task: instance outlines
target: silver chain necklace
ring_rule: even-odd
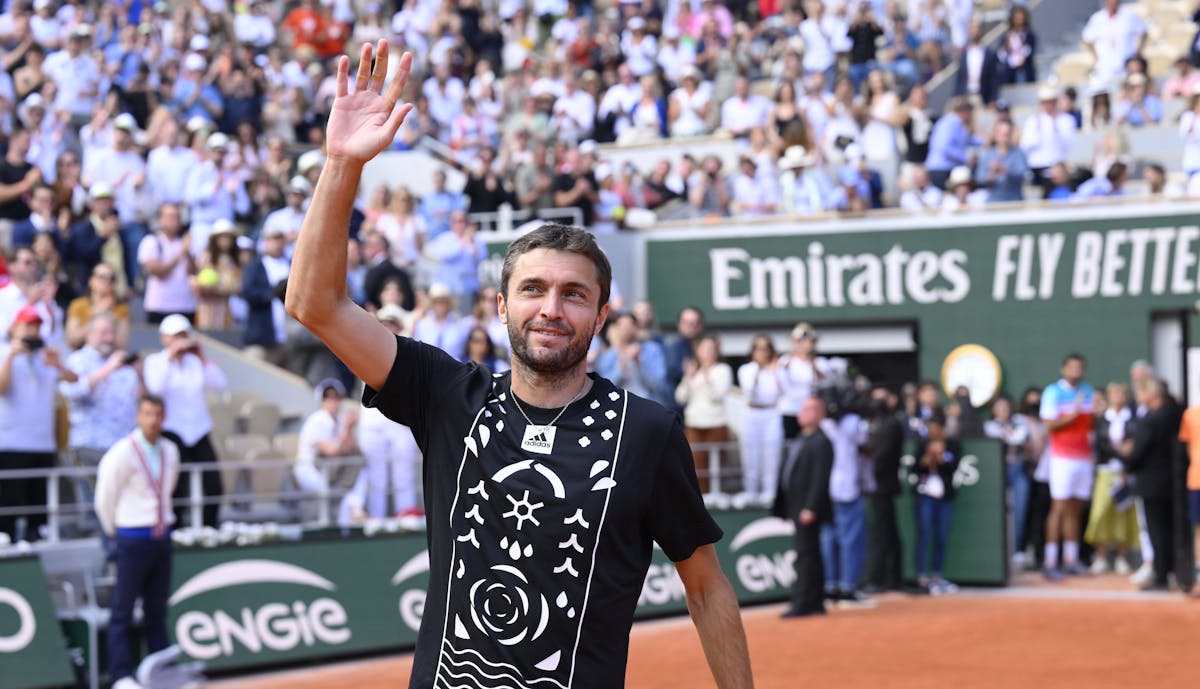
[[[510,389],[509,394],[518,410],[527,422],[529,426],[537,429],[537,432],[543,432],[548,428],[554,425],[565,412],[568,407],[583,396],[584,392],[587,388],[586,382],[580,389],[576,395],[562,407],[554,418],[549,423],[542,425],[534,424],[521,405],[517,397],[512,389],[512,381],[510,376]]]

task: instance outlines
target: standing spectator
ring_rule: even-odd
[[[170,203],[178,205],[185,202],[186,186],[191,170],[201,160],[196,152],[186,145],[187,133],[173,117],[163,118],[159,135],[160,144],[150,151],[146,166],[146,175],[156,204]]]
[[[670,95],[667,116],[671,137],[688,137],[702,135],[708,133],[708,119],[711,106],[711,85],[703,80],[701,71],[692,64],[683,69],[680,79],[680,84]]]
[[[444,233],[428,243],[425,250],[426,255],[436,262],[433,280],[446,286],[462,307],[470,309],[479,288],[479,265],[487,256],[487,246],[479,236],[474,225],[469,222],[466,211],[458,210],[452,213],[450,219],[450,232]]]
[[[16,126],[9,135],[5,155],[0,164],[0,249],[6,249],[12,245],[12,230],[16,223],[29,217],[31,213],[27,200],[31,189],[41,182],[42,177],[40,169],[26,161],[30,148],[30,132]]]
[[[955,95],[976,97],[986,106],[990,106],[996,101],[999,91],[999,65],[996,51],[990,46],[983,44],[983,30],[980,22],[971,22],[968,29],[968,44],[959,59],[959,67],[956,73]]]
[[[821,545],[825,579],[824,585],[827,598],[851,603],[868,604],[869,600],[858,589],[867,553],[867,521],[866,508],[862,498],[863,477],[860,473],[863,465],[860,454],[868,439],[866,422],[853,410],[843,410],[838,419],[825,419],[823,429],[833,444],[834,457],[829,490],[833,506],[833,521],[822,526]]]
[[[682,379],[686,362],[694,358],[694,344],[704,331],[704,314],[696,307],[688,306],[682,308],[676,318],[676,331],[665,337],[663,343],[667,369],[667,385],[669,390],[674,390]],[[681,405],[678,410],[682,410]]]
[[[111,191],[122,223],[128,225],[138,220],[139,198],[147,180],[145,159],[134,147],[134,137],[138,132],[137,123],[130,113],[121,113],[113,119],[112,146],[95,151],[85,159],[83,174],[83,184],[89,188],[103,182]]]
[[[15,321],[18,314],[25,306],[32,305],[40,317],[40,328],[38,334],[47,344],[58,345],[63,339],[63,320],[62,311],[55,300],[58,285],[54,275],[49,273],[39,277],[39,272],[44,268],[31,247],[17,249],[9,256],[8,270],[10,281],[0,289],[0,335],[8,337],[9,329]]]
[[[765,126],[772,107],[771,102],[761,95],[751,94],[749,77],[741,73],[735,80],[733,97],[722,103],[720,128],[737,139],[747,140],[752,129]]]
[[[171,314],[162,319],[159,328],[163,349],[146,357],[143,366],[144,383],[147,391],[162,398],[166,405],[163,435],[177,445],[183,464],[210,464],[218,461],[210,438],[212,423],[205,397],[205,390],[223,391],[228,383],[219,365],[205,356],[201,343],[194,338],[191,323],[182,314]],[[217,527],[221,496],[223,492],[220,471],[211,469],[201,472],[202,493],[204,500],[202,524],[191,525]],[[190,496],[189,481],[181,481],[172,495],[177,500]],[[176,523],[181,522],[186,508],[176,508]]]
[[[795,529],[795,577],[791,602],[783,617],[788,618],[825,614],[823,591],[824,572],[820,543],[821,526],[834,518],[829,489],[834,453],[831,442],[821,429],[825,411],[822,402],[815,398],[806,398],[802,405],[796,421],[803,442],[791,444],[781,475],[780,489],[775,498],[772,513],[776,516],[793,522]]]
[[[1183,170],[1190,178],[1200,171],[1200,89],[1191,95],[1190,108],[1181,115],[1179,124],[1182,140],[1182,150],[1181,165]]]
[[[137,272],[134,268],[133,256],[126,257],[127,238],[139,242],[146,236],[130,226],[124,226],[115,207],[115,200],[112,188],[106,182],[97,182],[91,186],[88,198],[89,215],[70,226],[67,252],[71,255],[74,268],[78,275],[90,274],[93,268],[102,264],[112,267],[116,276],[115,293],[119,299],[127,299]],[[130,254],[137,252],[138,243],[131,243]]]
[[[1121,99],[1117,102],[1114,114],[1117,123],[1127,125],[1131,127],[1140,127],[1160,123],[1164,114],[1164,107],[1162,101],[1154,94],[1149,92],[1147,77],[1143,74],[1131,74],[1126,78]]]
[[[1028,171],[1025,155],[1013,139],[1013,126],[1009,121],[998,120],[993,127],[991,140],[988,146],[980,152],[974,175],[976,183],[981,187],[987,189],[987,203],[1011,202],[1023,200],[1023,187]]]
[[[684,431],[690,443],[724,443],[730,439],[725,409],[725,398],[732,388],[733,375],[729,366],[719,360],[719,353],[717,339],[711,335],[703,335],[695,342],[695,359],[684,362],[684,375],[675,392],[676,403],[684,406]],[[708,493],[713,477],[709,449],[693,450],[693,455],[702,493]],[[716,451],[719,459],[722,453],[718,447]],[[716,467],[722,466],[719,460]]]
[[[825,7],[821,0],[811,0],[805,5],[806,17],[799,26],[799,35],[804,41],[803,67],[806,74],[821,73],[826,74],[826,83],[833,83],[833,72],[836,67],[836,59],[830,37],[822,22]]]
[[[598,357],[595,364],[597,374],[611,381],[619,387],[639,396],[663,403],[667,402],[666,365],[662,348],[655,342],[642,340],[638,335],[636,319],[629,313],[619,313],[607,328],[608,346]]]
[[[761,334],[753,337],[749,361],[737,370],[737,381],[745,399],[746,408],[738,437],[743,469],[743,491],[748,498],[764,506],[771,505],[778,489],[779,463],[783,455],[783,425],[777,408],[784,393],[784,381],[773,342],[769,336]]]
[[[59,390],[68,403],[70,424],[68,444],[74,465],[80,468],[95,468],[106,451],[135,428],[141,378],[139,372],[133,368],[128,354],[118,342],[117,321],[111,312],[100,312],[87,323],[85,344],[66,358],[66,366],[78,376],[78,381],[59,383]],[[90,503],[92,499],[91,478],[80,477],[75,481],[77,502]]]
[[[400,516],[424,514],[418,500],[417,485],[421,455],[411,430],[386,418],[377,407],[362,406],[357,427],[357,443],[366,461],[365,473],[368,481],[365,502],[367,516],[378,518],[387,516],[388,488],[390,484],[392,499],[392,513]],[[376,316],[393,334],[403,335],[405,314],[399,307],[390,306],[380,309]]]
[[[229,146],[228,137],[219,131],[207,136],[205,145],[207,157],[192,168],[187,181],[185,195],[190,208],[190,251],[196,256],[205,248],[214,223],[220,218],[232,222],[236,214],[250,212],[250,202],[241,172],[230,167],[226,156]]]
[[[1010,11],[1008,27],[997,49],[997,55],[1000,71],[1001,84],[1035,83],[1037,79],[1036,67],[1037,37],[1030,24],[1030,17],[1028,8],[1022,5],[1014,4]]]
[[[582,225],[589,228],[595,219],[595,204],[598,199],[597,191],[589,170],[585,166],[579,149],[572,148],[567,151],[559,166],[559,172],[554,181],[554,201],[556,206],[562,208],[577,208],[582,216]]]
[[[1024,563],[1022,544],[1025,536],[1025,526],[1030,496],[1030,462],[1029,449],[1031,444],[1030,431],[1023,415],[1014,415],[1012,401],[1004,394],[996,398],[991,407],[991,417],[984,425],[985,436],[1002,441],[1006,472],[1006,486],[1011,506],[1011,522],[1010,527],[1013,538],[1014,551],[1012,555],[1014,567],[1021,567]]]
[[[1095,455],[1092,439],[1093,421],[1093,388],[1083,380],[1086,362],[1082,355],[1071,353],[1064,359],[1061,370],[1061,379],[1047,387],[1042,394],[1040,414],[1049,432],[1049,484],[1052,503],[1046,523],[1046,538],[1043,568],[1046,577],[1052,581],[1061,580],[1062,574],[1058,569],[1060,535],[1063,542],[1062,559],[1064,572],[1077,574],[1085,572],[1079,563],[1079,546],[1083,504],[1091,497]]]
[[[65,366],[57,349],[46,345],[39,335],[43,317],[32,304],[20,308],[7,332],[8,343],[0,343],[0,466],[10,470],[47,469],[53,467],[56,449],[54,397],[58,381],[75,382],[78,376]],[[40,529],[46,522],[46,516],[41,513],[46,503],[47,489],[46,478],[6,479],[0,498],[0,506],[7,508],[29,507],[33,511],[22,517],[0,516],[0,531],[8,534],[15,541],[41,539]]]
[[[194,271],[194,262],[190,249],[193,238],[190,234],[181,236],[182,226],[180,208],[167,202],[159,207],[156,217],[154,233],[143,238],[138,248],[138,263],[146,275],[145,292],[143,303],[148,322],[152,324],[160,323],[167,314],[178,312],[192,318],[197,305],[188,280]]]
[[[411,269],[415,267],[425,244],[427,232],[424,219],[418,212],[417,203],[410,189],[405,186],[399,186],[392,193],[388,209],[382,212],[374,223],[373,228],[384,235],[389,245],[388,255],[393,263],[406,269]]]
[[[867,541],[869,547],[866,571],[867,586],[865,592],[880,592],[897,589],[901,586],[903,559],[897,522],[895,502],[900,493],[900,468],[904,447],[904,428],[895,394],[881,385],[871,391],[871,420],[869,441],[874,477],[874,489],[869,496],[872,517]]]
[[[466,201],[461,193],[448,191],[446,187],[447,179],[445,171],[439,169],[433,173],[433,190],[427,193],[421,198],[419,210],[424,219],[428,234],[427,241],[431,241],[450,229],[450,217],[453,212],[467,209]]]
[[[428,291],[429,308],[421,319],[414,326],[413,339],[419,342],[423,342],[434,346],[460,361],[465,359],[467,338],[469,330],[469,322],[454,311],[454,298],[450,288],[441,283],[433,283]]]
[[[304,217],[306,205],[312,189],[311,185],[306,178],[296,175],[289,181],[286,191],[286,205],[270,213],[265,219],[261,233],[265,236],[270,233],[280,233],[285,239],[285,248],[291,246],[295,241]]]
[[[1128,575],[1130,570],[1126,554],[1128,548],[1137,548],[1139,544],[1139,527],[1130,489],[1120,457],[1120,450],[1126,439],[1133,438],[1135,426],[1127,388],[1124,383],[1114,382],[1107,386],[1107,405],[1096,421],[1095,438],[1097,469],[1095,485],[1084,539],[1096,549],[1091,570],[1093,574],[1102,574],[1109,571],[1109,553],[1115,558],[1113,569],[1118,575]]]
[[[215,224],[207,246],[201,254],[197,263],[197,272],[191,282],[197,299],[196,326],[202,330],[224,330],[233,325],[233,315],[229,300],[242,292],[242,269],[240,263],[240,251],[237,246],[237,239],[241,236],[232,223],[220,219]]]
[[[59,217],[54,214],[54,189],[46,184],[39,184],[33,187],[28,203],[31,213],[28,217],[16,223],[12,229],[11,244],[15,247],[32,247],[35,234],[43,231],[52,233],[56,245],[61,249],[69,242],[69,227],[59,227]]]
[[[1188,99],[1192,97],[1200,85],[1200,73],[1191,62],[1187,55],[1180,55],[1175,61],[1176,73],[1166,79],[1161,90],[1161,98],[1165,100]]]
[[[778,410],[782,417],[785,439],[790,440],[795,439],[799,434],[796,416],[805,399],[816,395],[823,382],[830,374],[828,363],[825,359],[816,355],[816,345],[820,335],[813,326],[807,323],[800,323],[794,327],[791,333],[791,345],[789,353],[780,358],[779,367],[783,377],[783,394],[778,405]]]
[[[1018,555],[1014,555],[1014,566],[1023,568],[1033,564],[1037,570],[1041,568],[1045,543],[1045,525],[1051,504],[1048,480],[1049,432],[1040,416],[1041,388],[1029,387],[1022,394],[1018,412],[1029,431],[1029,454],[1032,465],[1029,509],[1025,517],[1024,540],[1015,544]],[[1033,559],[1026,558],[1028,546],[1032,547]]]
[[[877,68],[877,43],[885,34],[884,30],[877,21],[871,3],[864,2],[859,4],[858,10],[849,26],[848,34],[852,43],[849,61],[848,74],[853,82],[856,92],[860,89],[869,72]]]
[[[1081,40],[1094,61],[1093,74],[1098,80],[1112,82],[1118,79],[1123,71],[1127,59],[1142,52],[1145,43],[1147,28],[1143,20],[1128,6],[1123,6],[1120,0],[1104,0],[1104,6],[1092,15],[1083,30]]]
[[[1132,439],[1126,439],[1121,450],[1125,467],[1134,477],[1134,493],[1141,499],[1147,528],[1153,548],[1153,577],[1140,588],[1144,591],[1165,591],[1168,585],[1168,576],[1175,568],[1175,546],[1177,533],[1171,504],[1175,478],[1173,469],[1174,455],[1179,449],[1179,436],[1183,410],[1170,398],[1165,385],[1161,380],[1152,378],[1139,383],[1137,391],[1138,403],[1146,405],[1148,413],[1137,422]]]
[[[396,252],[391,251],[389,241],[386,236],[377,232],[370,232],[363,239],[363,259],[367,268],[363,281],[363,287],[367,308],[379,309],[382,305],[381,296],[384,285],[391,280],[398,283],[403,296],[400,306],[407,311],[412,311],[416,305],[415,294],[410,276],[406,270],[395,263],[391,258]]]
[[[181,121],[200,116],[215,122],[221,121],[224,110],[224,103],[221,92],[213,82],[213,72],[209,71],[206,59],[198,53],[192,52],[183,57],[179,77],[175,80],[167,106]]]
[[[938,410],[924,423],[928,433],[918,444],[914,471],[917,477],[916,492],[917,532],[915,565],[918,576],[918,585],[935,595],[955,592],[958,588],[943,577],[946,547],[952,520],[955,490],[953,479],[962,452],[956,440],[945,437],[945,416]],[[926,558],[932,544],[932,562]]]
[[[924,165],[928,157],[930,140],[935,121],[935,117],[928,110],[927,94],[923,85],[917,83],[910,91],[906,102],[902,105],[903,117],[901,127],[906,146],[904,158],[905,163],[910,165],[915,164]]]
[[[163,429],[165,414],[163,399],[146,395],[137,401],[137,429],[123,436],[102,458],[97,479],[95,510],[107,539],[112,539],[116,566],[115,583],[110,603],[111,611],[108,639],[108,666],[114,689],[136,689],[141,686],[133,678],[135,661],[129,638],[136,600],[141,599],[142,621],[147,651],[154,654],[169,645],[166,616],[171,583],[172,542],[170,532],[175,519],[170,509],[171,496],[178,483],[181,455],[175,445],[164,438]]]
[[[58,94],[54,110],[64,109],[70,112],[75,123],[85,122],[90,118],[98,97],[102,74],[91,54],[92,32],[88,24],[80,23],[70,32],[66,48],[49,54],[42,69],[58,85]]]
[[[128,304],[116,298],[114,287],[118,275],[110,265],[99,264],[93,268],[88,281],[88,290],[86,294],[75,299],[68,305],[65,327],[65,340],[68,347],[77,348],[83,345],[89,325],[94,317],[101,314],[107,314],[112,317],[115,329],[115,345],[117,349],[123,349],[128,345],[131,328],[131,316]]]
[[[308,416],[302,425],[299,435],[296,462],[293,468],[294,477],[302,492],[324,497],[329,489],[327,474],[318,464],[318,458],[338,458],[356,453],[355,428],[358,419],[356,411],[342,409],[347,394],[345,387],[339,380],[331,378],[320,381],[315,387],[314,394],[321,408]]]
[[[937,120],[933,127],[929,141],[929,150],[925,163],[931,181],[937,186],[945,188],[951,171],[956,167],[967,163],[971,149],[980,145],[980,140],[973,134],[973,106],[967,98],[957,97],[952,101],[948,112]]]
[[[1033,176],[1033,183],[1042,187],[1045,196],[1051,191],[1048,173],[1051,167],[1066,160],[1076,133],[1075,121],[1069,115],[1059,111],[1057,90],[1050,86],[1044,86],[1038,89],[1039,110],[1028,117],[1021,126],[1020,147],[1024,152]]]
[[[262,237],[263,251],[261,255],[247,263],[242,275],[241,294],[248,307],[247,321],[243,341],[248,354],[278,366],[284,366],[287,354],[284,344],[287,340],[286,323],[287,319],[279,289],[287,279],[290,271],[290,260],[284,255],[287,241],[282,227],[264,228]]]

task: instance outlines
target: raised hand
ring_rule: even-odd
[[[394,80],[384,89],[388,60],[388,43],[381,39],[375,52],[369,43],[363,45],[356,80],[355,92],[351,95],[348,88],[349,58],[343,55],[338,62],[336,81],[336,93],[327,126],[326,141],[328,158],[338,158],[361,164],[371,159],[390,145],[405,117],[412,108],[412,104],[399,104],[399,99],[407,82],[412,64],[412,54],[406,52],[400,59],[400,65]],[[373,51],[375,55],[373,71],[372,66]]]

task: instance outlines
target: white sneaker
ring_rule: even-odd
[[[113,683],[112,689],[144,689],[142,685],[135,680],[132,676],[126,676]]]
[[[1012,559],[1012,568],[1016,571],[1024,571],[1028,562],[1028,557],[1026,553],[1022,551],[1018,551],[1013,554]]]
[[[1125,576],[1130,574],[1131,568],[1125,557],[1118,557],[1115,562],[1114,571],[1117,575]]]
[[[1140,586],[1149,582],[1154,575],[1153,564],[1152,562],[1144,562],[1141,566],[1130,578],[1131,583]]]
[[[1106,574],[1109,570],[1107,559],[1102,557],[1097,557],[1093,562],[1090,570],[1093,575],[1099,575]]]

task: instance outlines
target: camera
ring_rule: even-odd
[[[31,352],[36,352],[45,346],[45,341],[41,337],[35,336],[31,337],[20,338],[25,349]]]
[[[140,358],[140,353],[136,352],[128,352],[125,356],[122,362],[123,366],[129,366],[135,364]]]

